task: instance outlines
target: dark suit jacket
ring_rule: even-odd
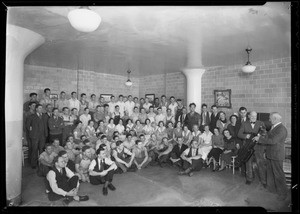
[[[188,146],[184,144],[180,147],[182,148],[180,150],[178,144],[176,144],[173,148],[171,153],[174,153],[178,159],[179,157],[180,159],[181,154],[188,148]]]
[[[186,113],[185,117],[183,121],[183,114],[182,114],[178,117],[178,121],[180,121],[182,125],[187,125],[188,121],[187,119],[187,115]]]
[[[206,114],[204,125],[210,125],[211,120],[210,116],[210,112],[207,111]],[[200,123],[202,126],[203,120],[203,116],[204,112],[201,112],[200,116],[201,116]]]
[[[273,160],[284,160],[285,158],[284,144],[287,137],[287,129],[282,125],[284,124],[280,124],[278,125],[267,133],[266,137],[260,137],[258,143],[261,143],[267,145],[266,148],[266,157]]]
[[[241,127],[238,132],[238,137],[243,140],[245,140],[247,134],[252,134],[252,133],[256,135],[260,131],[260,127],[266,128],[263,122],[258,120],[256,122],[254,127],[253,129],[249,120],[245,122],[241,124]],[[265,146],[263,145],[256,144],[254,148],[257,151],[261,150],[261,152],[264,152],[265,148]]]
[[[30,115],[26,122],[26,129],[28,130],[30,139],[31,138],[46,137],[48,136],[48,116],[43,113],[41,120],[39,117],[36,112],[35,114],[34,114]],[[31,126],[31,131],[30,129]]]
[[[240,129],[243,123],[244,123],[247,121],[249,121],[248,117],[246,117],[246,121],[244,122],[244,120],[242,123],[241,118],[242,117],[238,117],[238,119],[236,123],[237,128]]]

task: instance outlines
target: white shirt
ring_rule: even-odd
[[[69,109],[72,110],[74,108],[76,108],[79,112],[80,108],[80,104],[79,100],[75,98],[75,101],[72,97],[70,100],[69,98]]]
[[[115,110],[116,102],[110,102],[108,103],[109,107],[109,112],[112,114]]]
[[[152,104],[150,103],[147,104],[145,103],[144,102],[143,107],[146,111],[148,114],[150,106],[152,106]]]
[[[88,125],[88,121],[91,120],[91,116],[89,113],[86,117],[86,114],[82,114],[79,118],[82,123],[82,124],[84,127]]]
[[[163,114],[159,114],[155,116],[155,121],[158,126],[158,123],[161,121],[163,121],[166,126],[165,122],[166,124],[166,116]]]
[[[174,117],[176,113],[175,111],[175,108],[179,105],[175,102],[173,105],[172,102],[169,106],[169,108],[171,109],[171,113]]]
[[[205,131],[200,135],[200,139],[201,137],[203,139],[205,144],[209,144],[211,141],[213,134],[209,131],[207,134]]]
[[[117,104],[114,106],[118,105],[120,109],[120,114],[122,118],[124,115],[125,107],[125,103],[122,101],[123,102],[119,101],[115,103]]]
[[[118,124],[119,125],[116,125],[115,129],[120,133],[118,134],[122,134],[124,132],[125,128],[123,125]]]
[[[192,156],[190,157],[192,157],[196,156],[196,152],[197,150],[198,149],[194,148],[190,147],[192,148],[187,148],[183,153],[184,153],[184,156],[188,156],[188,155],[190,151],[190,149],[192,149]]]
[[[129,116],[131,116],[133,112],[133,107],[134,109],[135,103],[133,101],[129,101],[129,100],[125,102],[125,111],[127,111]]]
[[[98,167],[99,171],[101,166],[100,161],[100,159],[98,158],[95,160],[96,159],[92,160],[92,161],[89,166],[89,171],[93,171],[95,166],[96,166],[96,160],[98,161],[98,165],[99,169]],[[111,165],[115,164],[116,163],[115,162],[111,160],[112,159],[106,157],[106,158],[103,159],[105,164],[107,165]],[[117,165],[115,165],[114,168],[115,169],[117,169]]]
[[[49,182],[51,188],[53,192],[59,195],[61,195],[66,196],[67,192],[57,186],[56,175],[56,173],[52,170],[50,170],[47,175],[46,177]],[[73,177],[74,175],[74,174],[69,168],[65,167],[66,172],[66,176],[69,178]],[[77,188],[79,185],[79,181],[77,184]]]

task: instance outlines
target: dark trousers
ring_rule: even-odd
[[[133,162],[132,164],[129,168],[122,163],[120,163],[116,161],[115,162],[119,169],[120,169],[124,172],[132,170],[136,168],[136,166]],[[131,158],[132,157],[129,157],[122,160],[125,161],[127,163],[129,163]]]
[[[163,155],[158,158],[159,163],[165,163],[169,160],[170,156],[170,154],[165,154],[167,155]]]
[[[45,146],[45,140],[46,140],[44,136],[40,136],[37,138],[31,138],[30,141],[31,145],[29,145],[29,151],[28,149],[30,160],[30,165],[33,167],[37,167],[38,163],[38,151],[40,155],[43,151]]]
[[[179,158],[179,160],[175,162],[172,163],[181,167],[183,166],[183,160],[179,157],[181,156],[179,156],[175,153],[173,151],[170,155],[171,158],[174,159],[178,159]]]
[[[188,161],[184,160],[183,161],[183,170],[185,170],[189,168],[191,168],[193,172],[194,171],[200,171],[202,169],[203,165],[203,161],[201,158],[196,160],[194,159],[193,158],[192,163],[191,165]]]
[[[52,169],[51,168],[50,166],[46,166],[46,165],[40,163],[38,168],[37,175],[41,177],[46,177],[48,172]]]
[[[71,178],[61,187],[60,188],[67,192],[68,192],[73,189],[76,188],[79,180],[79,177],[75,175]],[[64,196],[60,195],[57,194],[52,191],[51,190],[48,194],[48,197],[50,201],[54,201],[58,200],[62,198],[64,198]],[[68,197],[70,196],[65,196]]]
[[[91,175],[89,176],[90,180],[90,183],[94,185],[104,184],[106,181],[111,182],[112,182],[114,173],[115,173],[115,170],[111,170],[104,176],[91,176]]]
[[[246,180],[251,182],[254,180],[254,176],[253,163],[256,162],[257,166],[258,173],[260,181],[263,184],[267,184],[267,162],[265,158],[264,160],[263,152],[259,151],[255,151],[254,153],[246,163]]]
[[[49,135],[49,139],[50,143],[52,143],[54,139],[58,139],[59,141],[60,146],[64,145],[63,144],[63,134],[62,133],[60,134],[51,134]]]
[[[275,160],[267,159],[267,163],[268,171],[267,169],[268,175],[267,173],[268,181],[268,187],[272,188],[272,185],[278,195],[282,195],[286,196],[288,192],[288,187],[287,189],[285,174],[283,170],[283,161],[281,160]]]

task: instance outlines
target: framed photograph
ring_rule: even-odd
[[[58,100],[58,94],[50,94],[50,99],[54,100]]]
[[[111,99],[112,94],[100,94],[100,97],[103,97],[105,102],[107,103],[110,102],[110,97]]]
[[[145,94],[145,98],[148,98],[150,103],[154,103],[155,95],[156,94]]]
[[[228,89],[224,90],[214,90],[214,98],[215,104],[217,107],[224,108],[231,108],[232,104],[231,103],[231,89]]]

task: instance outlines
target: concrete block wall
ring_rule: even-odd
[[[78,87],[78,96],[82,93],[86,93],[88,97],[94,92],[98,98],[101,94],[112,94],[116,96],[121,94],[126,95],[139,96],[139,78],[131,78],[131,80],[134,84],[130,88],[125,85],[126,80],[127,82],[127,77],[123,76],[99,73],[92,71],[78,70],[80,71],[75,70],[59,68],[49,67],[30,65],[24,65],[24,102],[28,100],[30,92],[36,92],[38,95],[38,99],[42,99],[43,91],[47,87],[51,89],[51,93],[58,94],[62,91],[65,91],[67,95],[67,98],[69,98],[72,91],[77,91]],[[77,74],[78,73],[79,80],[77,83]]]

